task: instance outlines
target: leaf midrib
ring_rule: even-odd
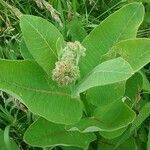
[[[99,73],[112,73],[119,74],[132,75],[131,73],[122,72],[118,71],[110,71],[98,70],[100,71],[96,71],[91,74],[91,75]]]
[[[132,20],[132,19],[136,14],[140,7],[140,4],[137,8],[137,10],[136,10],[128,21],[125,27],[123,28],[115,42],[111,45],[113,46],[116,42],[117,43],[120,38],[123,34],[124,32],[127,28],[129,24]]]
[[[61,92],[50,91],[42,89],[37,89],[25,86],[23,86],[13,82],[3,81],[5,80],[0,80],[1,83],[5,83],[11,85],[12,85],[18,88],[21,88],[30,92],[32,91],[38,93],[43,93],[55,95],[60,96],[66,96],[71,98],[72,99],[73,99],[70,94]]]
[[[26,22],[39,34],[44,41],[48,47],[52,52],[57,59],[57,56],[50,46],[48,42],[47,41],[39,31],[39,30],[34,27],[34,25],[29,22],[28,19],[25,18]]]

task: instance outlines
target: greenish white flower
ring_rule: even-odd
[[[85,53],[86,49],[79,43],[81,42],[76,41],[74,42],[67,42],[66,47],[64,49],[63,48],[59,57],[59,60],[55,63],[55,67],[52,72],[52,79],[57,82],[60,87],[61,85],[61,87],[75,82],[80,76],[80,72],[78,64],[80,59],[80,57],[85,56]]]

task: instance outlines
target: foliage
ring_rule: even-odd
[[[7,56],[7,50],[4,50],[4,44],[7,49],[8,45],[4,41],[1,46],[2,52],[0,55],[0,88],[3,92],[2,99],[6,99],[12,95],[8,108],[5,106],[9,100],[6,100],[2,103],[0,115],[2,124],[1,128],[5,131],[1,131],[0,138],[4,138],[4,143],[2,139],[0,147],[5,146],[9,150],[12,143],[16,149],[15,141],[20,149],[63,149],[106,150],[115,149],[120,150],[124,148],[133,150],[142,149],[150,149],[150,133],[148,133],[150,126],[149,122],[150,106],[149,100],[150,84],[147,77],[150,73],[149,71],[150,53],[150,39],[140,35],[138,30],[145,25],[145,13],[144,5],[139,2],[110,2],[106,6],[106,2],[100,3],[96,3],[97,9],[103,6],[103,10],[108,9],[100,16],[94,16],[96,20],[92,19],[90,14],[88,19],[94,21],[90,25],[95,27],[90,33],[90,28],[85,29],[82,23],[83,16],[85,15],[80,5],[82,3],[88,5],[85,1],[72,1],[72,3],[61,1],[52,1],[53,6],[59,6],[58,9],[61,13],[60,15],[48,2],[36,0],[36,3],[43,13],[38,17],[35,10],[34,15],[29,15],[25,9],[24,14],[20,13],[16,15],[20,25],[21,33],[19,33],[19,40],[14,41],[3,35],[2,39],[9,39],[12,46],[16,51]],[[14,13],[14,7],[2,1],[2,5],[11,8],[11,13]],[[46,18],[42,18],[43,14],[50,12],[52,21]],[[64,23],[66,15],[61,8],[68,8],[67,21]],[[76,76],[76,72],[71,68],[75,66],[77,68],[78,78]],[[26,118],[14,117],[19,113]],[[84,15],[78,18],[77,11]],[[53,75],[57,69],[57,74],[54,81]],[[63,80],[63,84],[59,84],[57,81]],[[21,134],[14,139],[16,133]],[[101,22],[96,23],[98,17]],[[73,8],[70,15],[70,8]],[[8,137],[13,137],[14,141]],[[91,4],[96,1],[90,1]],[[79,27],[79,33],[76,32]],[[20,124],[21,128],[17,129]],[[85,7],[90,9],[90,6]],[[83,54],[85,56],[80,58]]]

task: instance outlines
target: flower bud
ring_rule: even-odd
[[[55,67],[52,72],[52,79],[57,82],[60,87],[65,86],[75,82],[80,76],[80,71],[78,66],[79,60],[81,56],[85,56],[85,51],[86,49],[79,43],[81,42],[76,41],[73,43],[74,42],[69,42],[67,43],[65,48],[63,49],[62,50],[62,54],[61,54],[59,59],[58,62],[55,63]]]

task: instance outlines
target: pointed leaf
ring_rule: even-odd
[[[123,41],[115,45],[106,55],[107,60],[110,59],[111,59],[119,55],[120,56],[124,59],[130,64],[134,71],[135,73],[143,67],[150,62],[150,39],[143,38],[139,39],[138,38],[136,39],[132,39]]]
[[[95,140],[95,135],[92,133],[84,134],[77,132],[66,131],[62,125],[52,123],[42,118],[40,118],[32,124],[27,130],[24,135],[24,140],[30,145],[40,147],[44,147],[57,146],[61,145],[62,146],[72,146],[81,148],[86,149],[88,148],[89,143]]]
[[[111,104],[96,108],[95,113],[94,111],[94,116],[89,118],[85,118],[81,119],[78,123],[74,125],[70,125],[65,128],[72,131],[80,130],[78,131],[82,132],[88,132],[101,131],[105,131],[109,132],[118,130],[119,129],[123,128],[127,126],[131,123],[132,123],[135,118],[135,113],[124,103],[120,100],[117,101],[112,103]]]
[[[80,64],[81,72],[82,76],[86,75],[92,68],[99,64],[100,60],[100,57],[109,51],[113,45],[122,40],[128,39],[131,38],[135,38],[137,33],[138,28],[143,20],[144,14],[144,8],[142,4],[140,3],[135,3],[137,2],[126,5],[122,8],[111,15],[107,18],[97,27],[84,39],[82,43],[85,48],[87,49],[86,52],[86,57],[83,58]]]
[[[24,15],[21,17],[20,24],[23,35],[23,37],[27,46],[29,51],[34,58],[41,67],[50,75],[52,70],[54,67],[55,63],[57,60],[57,51],[59,51],[62,46],[63,48],[64,42],[63,37],[60,32],[59,32],[55,26],[46,20],[42,18],[34,16],[28,15]]]
[[[115,83],[118,82],[124,81],[126,80],[133,75],[133,71],[130,65],[125,60],[121,58],[116,58],[118,59],[113,59],[102,63],[97,66],[78,84],[76,89],[75,90],[77,94],[78,94],[85,91],[90,88],[98,86],[102,86]]]
[[[0,60],[0,66],[1,70],[0,75],[0,89],[8,92],[19,99],[22,102],[34,113],[35,113],[53,122],[64,124],[72,124],[76,122],[81,118],[82,112],[82,108],[79,100],[74,98],[71,98],[70,91],[68,88],[59,88],[55,85],[54,85],[52,81],[48,79],[47,75],[39,66],[39,65],[34,62],[30,61],[16,61],[4,60]]]

